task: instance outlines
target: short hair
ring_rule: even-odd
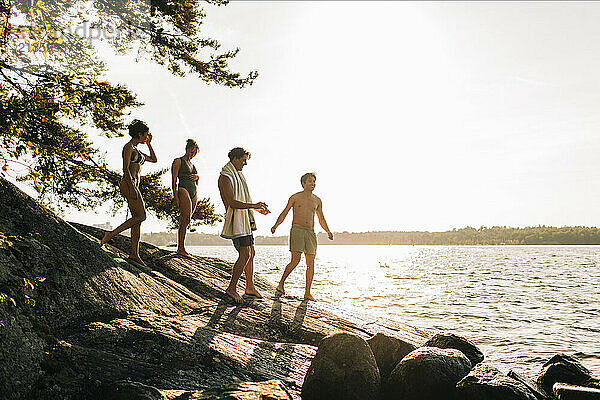
[[[191,139],[187,139],[186,145],[185,149],[187,150],[189,149],[198,148],[198,145],[195,140]]]
[[[228,156],[231,162],[234,159],[239,159],[246,155],[250,158],[250,153],[244,149],[240,147],[236,147],[229,151]]]
[[[316,182],[316,174],[313,172],[308,172],[310,173],[305,173],[300,179],[300,181],[303,188],[306,182],[309,177],[313,177],[313,178]]]
[[[140,134],[142,134],[149,131],[148,127],[143,121],[135,119],[128,125],[129,134],[132,138],[136,138],[136,139],[140,137]]]

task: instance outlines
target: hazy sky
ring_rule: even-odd
[[[325,214],[332,231],[409,230],[442,230],[465,226],[598,225],[600,194],[600,109],[600,50],[600,3],[584,2],[498,2],[466,3],[233,1],[226,7],[208,6],[204,32],[221,41],[225,49],[241,47],[232,68],[243,73],[256,69],[261,74],[253,86],[242,90],[207,85],[197,78],[175,78],[161,67],[120,57],[111,58],[109,78],[127,84],[146,105],[131,115],[149,122],[159,160],[158,165],[144,164],[143,172],[170,165],[174,157],[182,156],[186,138],[196,138],[202,151],[194,160],[200,175],[199,195],[210,197],[223,213],[216,183],[219,171],[228,160],[226,154],[230,148],[241,145],[253,153],[244,171],[254,200],[267,202],[273,214],[258,217],[259,234],[267,234],[290,194],[301,189],[299,179],[305,171],[317,172],[316,194],[323,200]],[[119,169],[121,148],[127,138],[97,141],[107,150],[111,165]],[[125,210],[114,218],[101,214],[73,214],[70,218],[89,223],[110,221],[115,226],[124,220]],[[141,227],[144,232],[163,230],[163,226],[152,218]],[[277,233],[286,234],[290,224],[290,217]],[[201,230],[217,233],[221,226]]]

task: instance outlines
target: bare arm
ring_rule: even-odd
[[[156,163],[157,162],[157,158],[155,153],[151,144],[152,136],[149,132],[148,137],[146,143],[150,152],[150,155],[145,155],[147,154],[142,153],[147,161],[152,163]]]
[[[276,223],[274,225],[271,229],[271,231],[274,235],[276,229],[285,219],[289,211],[293,206],[294,202],[294,195],[292,195],[289,199],[287,205],[277,219]]]
[[[218,181],[218,185],[222,200],[226,208],[230,207],[236,209],[267,209],[267,205],[263,202],[255,203],[246,203],[235,200],[234,195],[233,189],[230,179],[223,175],[220,175]]]
[[[181,165],[181,161],[180,158],[177,158],[173,161],[171,169],[172,179],[172,189],[174,200],[174,204],[178,209],[179,203],[179,199],[177,195],[178,187],[177,182],[179,170]]]
[[[318,203],[316,211],[319,222],[321,226],[327,233],[330,240],[333,240],[333,235],[329,229],[322,210],[322,203],[320,199],[318,197]]]

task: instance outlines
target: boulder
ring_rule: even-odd
[[[437,333],[423,345],[429,347],[436,347],[444,349],[449,348],[457,349],[467,356],[473,367],[484,360],[484,355],[476,346],[466,339],[460,336],[450,333]]]
[[[505,375],[495,368],[486,364],[478,364],[469,374],[456,385],[456,400],[536,400],[534,394],[522,383]]]
[[[511,369],[508,374],[509,377],[518,381],[525,385],[534,395],[538,400],[551,400],[552,396],[540,385],[536,382],[518,373]]]
[[[378,333],[367,340],[367,341],[375,357],[379,369],[382,382],[385,381],[396,366],[405,356],[416,349],[415,346],[399,339],[382,333]]]
[[[592,377],[591,372],[574,357],[563,354],[555,354],[549,361],[544,364],[540,373],[537,379],[538,383],[544,387],[547,391],[551,392],[554,384],[558,382],[567,383],[574,385],[594,387],[600,388],[598,380]]]
[[[333,400],[365,400],[378,399],[380,390],[380,375],[375,358],[367,342],[358,336],[347,333],[338,333],[326,337],[321,341],[316,354],[305,377],[301,392],[302,400],[320,400],[324,399]]]
[[[432,347],[422,347],[413,351],[403,358],[394,369],[384,384],[383,399],[422,400],[435,400],[444,399],[453,393],[456,383],[469,373],[471,366],[469,359],[461,352],[455,349],[443,349]]]
[[[557,383],[553,385],[553,392],[558,400],[600,400],[600,389],[587,387],[577,386],[564,383]]]

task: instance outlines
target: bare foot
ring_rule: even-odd
[[[227,289],[225,292],[229,297],[233,299],[233,300],[236,304],[240,304],[243,303],[243,298],[240,296],[238,294],[235,290],[231,290]]]
[[[286,293],[282,284],[279,284],[276,289],[277,292],[282,294],[283,295],[287,294]]]
[[[305,293],[304,295],[304,299],[308,300],[315,301],[315,298],[309,293]]]
[[[144,266],[146,266],[146,265],[140,257],[130,257],[132,256],[128,257],[128,260],[133,261]]]
[[[100,245],[102,246],[108,242],[108,238],[107,238],[109,234],[108,230],[104,235],[101,241],[100,240]]]
[[[250,290],[246,289],[245,294],[248,295],[253,296],[258,298],[262,298],[263,296],[255,289]]]
[[[192,255],[186,251],[184,250],[177,250],[176,253],[185,257],[190,258],[191,258]]]

